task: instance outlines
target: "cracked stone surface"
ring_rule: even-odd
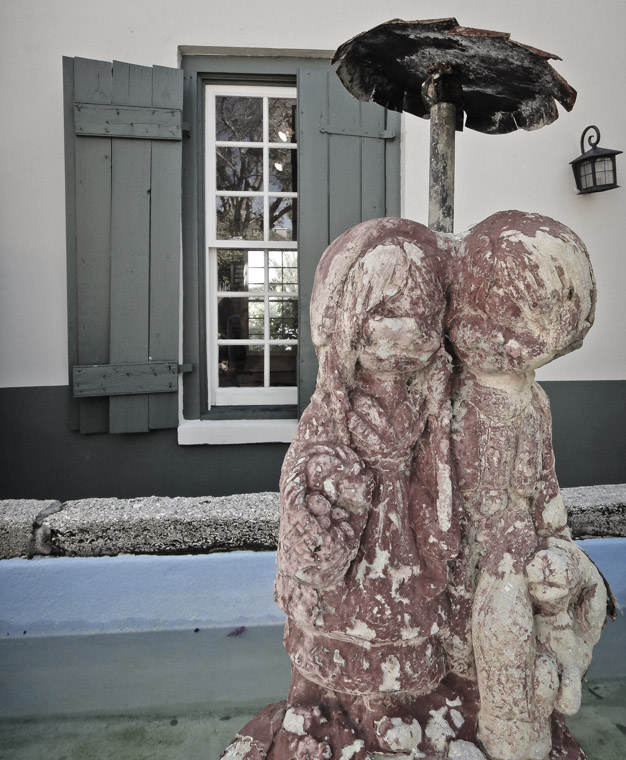
[[[255,547],[272,550],[277,547],[279,519],[279,492],[267,492],[218,497],[169,498],[152,496],[139,499],[83,499],[63,504],[57,500],[0,500],[0,559],[33,555],[63,555],[66,551],[72,556],[116,555],[123,553],[171,553]],[[568,513],[568,524],[574,538],[595,537],[626,537],[626,484],[566,488],[561,491]],[[59,514],[54,517],[54,523],[64,535],[51,541],[51,514],[61,511],[71,504],[73,509],[67,520]],[[167,515],[168,532],[160,531],[163,515]],[[175,506],[175,514],[166,514]],[[135,542],[138,532],[141,540]]]
[[[121,553],[187,553],[226,550],[240,548],[270,549],[274,546],[277,517],[276,493],[261,493],[250,496],[234,496],[218,498],[153,497],[124,500],[108,499],[96,499],[67,502],[62,511],[48,518],[53,553],[69,556],[97,556]]]
[[[45,512],[62,508],[61,502],[53,500],[38,500],[16,499],[0,501],[0,559],[15,557],[24,557],[29,555],[33,548],[35,525],[38,516]]]
[[[577,537],[621,537],[626,536],[626,484],[616,484],[563,489],[564,498],[568,512],[568,523],[573,534]]]
[[[406,758],[488,760],[583,760],[584,754],[566,727],[563,715],[575,713],[580,703],[580,683],[607,615],[607,593],[600,573],[572,539],[554,467],[549,401],[534,378],[535,369],[579,347],[594,319],[596,286],[585,246],[572,231],[547,217],[511,211],[497,213],[460,235],[440,234],[407,219],[380,219],[359,224],[332,243],[319,261],[311,301],[311,331],[319,362],[318,385],[284,461],[280,485],[280,524],[275,595],[287,618],[284,641],[292,662],[291,686],[285,701],[259,712],[226,750],[224,758],[280,760]]]

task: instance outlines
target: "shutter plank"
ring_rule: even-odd
[[[105,363],[109,361],[110,328],[110,269],[111,185],[111,140],[99,139],[86,142],[79,141],[76,146],[76,240],[79,253],[76,264],[77,292],[77,362],[82,364]],[[80,401],[80,433],[106,432],[108,428],[108,401],[104,399]]]
[[[386,130],[397,135],[394,139],[385,141],[385,207],[384,216],[401,217],[401,188],[400,175],[401,153],[401,114],[397,112],[387,111],[385,115],[385,124]]]
[[[148,141],[113,140],[111,267],[111,363],[134,362],[145,362],[149,361],[148,348],[149,299],[150,171],[151,145]],[[122,398],[110,398],[110,432],[139,432],[148,430],[148,398],[144,396],[130,396]]]
[[[76,259],[77,303],[77,362],[82,363],[96,363],[109,361],[109,323],[111,191],[111,140],[104,138],[85,142],[77,141],[75,147],[75,183],[76,245],[78,253]],[[80,98],[86,102],[110,103],[112,87],[112,72],[110,64],[77,58],[74,65],[74,98]],[[79,401],[79,429],[81,433],[107,432],[108,428],[108,401],[104,399],[87,399]]]
[[[328,137],[329,143],[329,243],[349,228],[361,221],[361,201],[362,189],[361,158],[363,138],[350,136],[350,131],[361,131],[361,111],[359,101],[349,96],[337,76],[329,75],[328,115],[327,120],[329,128],[332,132]],[[343,135],[336,132],[347,132]]]
[[[75,140],[73,125],[74,83],[74,59],[64,56],[63,61],[64,128],[66,234],[67,272],[68,345],[68,360],[70,369],[78,363],[77,297],[78,293],[76,269],[77,252],[76,237]],[[80,429],[79,402],[72,399],[69,407],[70,429],[74,431]]]
[[[380,179],[385,176],[385,160],[386,140],[380,139],[362,139],[361,144],[361,203],[360,216],[362,221],[385,216],[385,184]],[[385,130],[385,112],[374,104],[365,102],[360,104],[360,120],[362,128],[374,134],[382,134]]]
[[[149,354],[152,361],[163,360],[179,355],[179,289],[177,285],[180,275],[181,152],[181,143],[154,142],[152,149],[151,238]],[[183,86],[183,72],[162,67],[153,67],[152,106],[167,108],[180,106],[182,102]],[[178,399],[172,395],[150,395],[149,400],[149,427],[153,429],[176,426],[178,421]]]
[[[117,105],[146,106],[152,105],[152,68],[117,61],[113,61],[113,77],[112,102]]]
[[[183,95],[184,77],[182,69],[176,69],[160,66],[153,66],[152,95],[152,105],[161,108],[167,108],[182,109]]]
[[[318,364],[310,334],[310,318],[309,307],[315,270],[322,253],[329,243],[329,214],[328,195],[325,190],[329,185],[329,159],[328,136],[319,130],[328,112],[328,66],[301,68],[298,73],[298,148],[300,165],[298,173],[299,181],[298,223],[299,239],[299,333],[298,360],[299,406],[301,413],[307,405],[314,390]]]
[[[74,97],[77,102],[110,104],[112,92],[112,63],[80,58],[75,58],[74,63]]]
[[[151,185],[150,168],[152,147],[150,142],[125,139],[113,140],[111,275],[111,363],[134,362],[145,362],[149,361],[148,346],[150,263],[150,199]],[[151,106],[152,74],[151,68],[115,61],[113,65],[113,81],[112,98],[116,105]],[[143,395],[110,398],[110,433],[145,432],[149,431],[148,414],[148,397]]]

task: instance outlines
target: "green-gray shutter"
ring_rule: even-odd
[[[70,380],[76,400],[74,427],[83,432],[141,432],[178,425],[179,296],[180,280],[181,119],[183,87],[182,70],[66,58],[64,64]]]
[[[298,77],[300,182],[299,193],[299,252],[301,308],[299,366],[299,397],[301,411],[307,405],[315,386],[317,362],[310,338],[309,304],[315,269],[322,253],[332,240],[353,225],[369,219],[400,214],[400,114],[387,111],[376,104],[359,102],[348,93],[328,63],[314,64],[300,66]]]

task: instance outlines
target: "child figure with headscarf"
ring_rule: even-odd
[[[453,627],[448,646],[454,672],[477,680],[480,698],[478,737],[493,760],[545,760],[551,748],[551,714],[567,699],[556,699],[570,688],[560,683],[564,676],[561,644],[550,647],[547,609],[536,622],[526,569],[530,562],[535,576],[539,571],[533,557],[545,550],[548,560],[554,551],[551,541],[558,540],[561,553],[568,552],[573,565],[580,561],[566,524],[566,514],[554,469],[549,402],[534,378],[536,368],[579,347],[592,322],[595,304],[595,285],[585,246],[569,229],[551,219],[521,212],[500,212],[468,230],[453,260],[447,326],[450,345],[460,365],[453,390],[453,445],[455,466],[463,502],[463,553],[455,563],[452,587]],[[585,564],[585,587],[563,591],[573,603],[582,604],[584,594],[592,594],[596,619],[604,591],[601,577]],[[594,642],[590,636],[582,644],[590,650]],[[595,618],[590,624],[595,633],[599,623]]]
[[[373,752],[397,752],[408,758],[419,746],[433,749],[432,741],[449,742],[449,737],[424,736],[425,723],[415,715],[415,701],[435,690],[448,671],[440,636],[447,623],[446,595],[447,561],[458,549],[450,457],[449,359],[443,347],[444,286],[440,278],[442,267],[437,236],[422,225],[397,218],[362,223],[337,239],[324,253],[316,274],[311,303],[311,330],[320,365],[316,390],[285,459],[281,480],[281,521],[277,559],[276,599],[286,614],[285,645],[293,664],[289,698],[265,725],[264,751],[269,758],[348,757],[360,760]]]

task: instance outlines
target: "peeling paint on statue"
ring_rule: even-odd
[[[581,681],[604,621],[606,598],[602,580],[593,565],[571,540],[554,472],[548,401],[534,379],[535,368],[579,346],[592,321],[596,293],[585,247],[568,229],[545,217],[505,211],[458,236],[437,233],[409,220],[383,219],[363,223],[345,233],[326,250],[318,267],[311,302],[311,327],[320,367],[316,391],[285,459],[281,480],[281,524],[277,557],[276,599],[286,614],[285,645],[294,665],[288,700],[265,709],[240,732],[223,757],[245,760],[417,760],[548,760],[552,746],[570,760],[583,757],[559,715],[577,710]]]
[[[453,624],[455,648],[464,641],[466,663],[457,670],[467,676],[475,669],[480,696],[478,736],[493,760],[521,760],[546,758],[551,746],[550,718],[563,674],[562,658],[549,648],[550,634],[536,634],[547,625],[548,615],[535,619],[525,566],[540,552],[554,553],[547,542],[559,539],[573,558],[578,552],[570,537],[554,469],[548,399],[534,380],[534,369],[578,347],[593,321],[595,287],[584,244],[568,229],[552,220],[535,215],[507,212],[494,215],[465,234],[453,262],[447,327],[452,349],[460,361],[453,394],[453,444],[458,485],[463,497],[464,531],[463,551],[452,567],[455,579],[451,596],[459,598]],[[601,578],[587,571],[585,589],[604,594]]]

